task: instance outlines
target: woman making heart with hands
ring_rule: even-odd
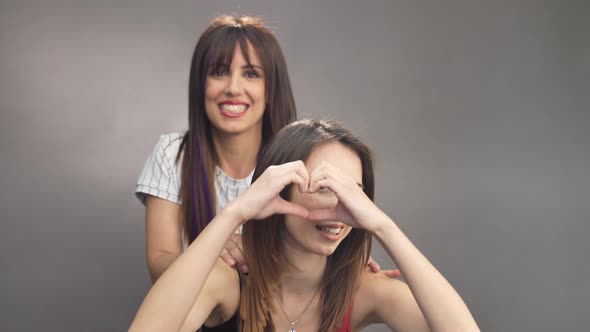
[[[406,331],[477,331],[478,327],[464,302],[450,284],[419,251],[388,216],[373,203],[374,183],[372,160],[369,149],[347,129],[333,122],[308,120],[295,122],[281,130],[263,153],[255,172],[252,186],[224,208],[162,276],[148,293],[130,330],[191,331],[201,328],[206,331],[358,331],[371,324],[383,323],[393,330]],[[402,272],[407,283],[365,270],[369,255],[372,235],[378,239]],[[243,224],[243,247],[250,271],[246,276],[217,260],[226,240],[231,237],[234,229]]]
[[[188,130],[161,136],[152,153],[148,158],[136,185],[136,195],[145,206],[146,258],[151,279],[154,283],[168,267],[199,234],[216,214],[250,185],[259,152],[281,128],[296,119],[296,110],[285,58],[275,35],[258,18],[245,16],[218,16],[206,29],[200,37],[194,50],[190,70],[188,96]],[[236,232],[228,240],[220,255],[228,265],[237,267],[244,273],[248,273],[248,266],[242,252],[240,235]],[[377,263],[370,260],[368,264],[374,272],[380,271]],[[399,271],[383,271],[391,277],[399,277]]]

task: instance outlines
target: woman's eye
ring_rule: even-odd
[[[213,76],[224,76],[227,72],[225,70],[221,70],[222,69],[218,70],[214,70],[212,73]]]
[[[223,65],[220,65],[212,67],[209,73],[209,75],[214,76],[224,76],[228,74],[228,69]]]
[[[321,193],[330,191],[330,188],[328,187],[320,187],[318,191],[319,192]]]
[[[260,76],[257,72],[253,71],[249,71],[245,73],[245,76],[248,78],[258,78]]]

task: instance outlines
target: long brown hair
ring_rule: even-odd
[[[204,95],[206,77],[212,66],[231,64],[235,48],[238,44],[247,63],[251,65],[248,50],[248,42],[252,45],[262,64],[264,72],[265,96],[267,102],[263,118],[261,148],[284,126],[296,119],[296,110],[285,60],[278,42],[271,31],[263,25],[259,19],[251,17],[220,16],[203,32],[195,48],[192,58],[189,81],[189,128],[182,141],[177,159],[178,162],[182,154],[181,191],[183,203],[183,216],[184,232],[190,244],[215,215],[214,167],[217,162],[217,156],[213,145],[210,122],[205,112]]]
[[[243,247],[249,270],[241,296],[240,311],[243,331],[250,332],[273,331],[271,313],[275,310],[274,294],[280,281],[287,259],[282,245],[285,227],[284,215],[272,215],[268,220],[249,222],[244,225],[242,235]],[[362,161],[362,183],[366,194],[372,201],[374,196],[374,179],[372,155],[371,150],[350,131],[339,124],[331,121],[301,120],[288,125],[279,132],[263,152],[254,173],[253,182],[269,165],[276,165],[297,160],[306,160],[316,147],[327,142],[338,142],[354,150]],[[328,256],[326,269],[322,281],[321,300],[320,331],[335,331],[343,320],[357,287],[359,277],[368,260],[371,248],[371,237],[367,231],[360,229],[353,229],[339,245],[333,254]],[[283,199],[288,199],[289,187],[281,192]]]

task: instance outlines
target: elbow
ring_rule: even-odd
[[[166,251],[156,251],[158,252],[148,253],[146,258],[147,262],[148,270],[152,284],[155,284],[159,278],[176,259],[181,253],[177,253]]]

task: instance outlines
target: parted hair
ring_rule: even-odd
[[[244,252],[249,268],[249,273],[245,278],[240,301],[241,330],[247,332],[273,331],[271,314],[275,309],[275,293],[288,262],[283,244],[286,230],[284,215],[271,215],[267,220],[248,222],[243,226],[242,239]],[[374,196],[374,179],[372,154],[369,148],[352,132],[336,122],[315,120],[301,120],[288,125],[280,131],[262,153],[253,176],[253,182],[271,165],[278,165],[297,160],[306,161],[315,148],[328,142],[338,142],[356,152],[362,163],[362,183],[366,194],[372,201]],[[371,237],[367,231],[353,228],[346,238],[341,242],[333,254],[328,256],[326,269],[322,279],[320,297],[321,314],[320,331],[335,331],[342,322],[355,293],[360,275],[367,263],[371,248]],[[288,186],[279,194],[288,201]]]
[[[296,110],[285,59],[279,44],[271,30],[264,26],[260,19],[247,16],[220,16],[213,21],[200,37],[193,53],[189,78],[188,105],[189,128],[182,140],[177,159],[177,163],[182,157],[181,176],[181,195],[183,202],[183,230],[190,244],[215,216],[214,168],[217,163],[217,155],[213,144],[211,124],[205,112],[205,82],[209,71],[221,65],[230,66],[236,45],[240,50],[247,63],[251,65],[248,44],[252,45],[252,51],[256,53],[261,62],[264,72],[265,97],[267,102],[262,121],[262,140],[261,149],[283,127],[296,119]]]

